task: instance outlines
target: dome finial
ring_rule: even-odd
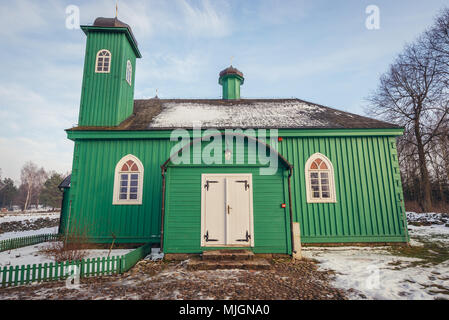
[[[240,99],[240,87],[244,82],[244,77],[242,72],[235,68],[231,64],[231,66],[227,68],[220,72],[219,77],[219,84],[223,86],[223,91],[222,98],[226,100],[231,100]]]

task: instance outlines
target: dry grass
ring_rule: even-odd
[[[440,213],[449,213],[449,203],[437,202],[439,203],[432,203],[432,207],[431,212]],[[411,212],[422,213],[424,212],[421,207],[417,201],[406,201],[405,204],[405,208],[407,212]]]
[[[91,245],[89,242],[88,234],[86,230],[83,230],[78,227],[74,227],[67,236],[66,236],[60,241],[50,243],[39,251],[46,256],[53,259],[57,262],[72,261],[78,261],[84,259],[87,255],[87,250]]]

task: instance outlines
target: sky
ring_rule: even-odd
[[[447,4],[447,0],[344,0],[338,1],[308,0],[118,0],[118,18],[131,26],[143,57],[136,63],[135,98],[150,98],[155,96],[157,89],[159,98],[221,98],[221,89],[218,83],[218,73],[231,63],[245,74],[245,82],[241,89],[241,98],[298,98],[355,113],[363,114],[367,96],[376,88],[381,74],[385,72],[407,42],[411,42],[431,25],[436,15]],[[29,0],[0,0],[0,173],[2,178],[9,177],[19,183],[21,167],[29,160],[47,169],[66,174],[71,170],[74,143],[68,139],[64,130],[77,124],[81,89],[86,37],[80,29],[67,27],[67,7],[74,4],[79,10],[80,24],[92,24],[96,17],[114,17],[116,0],[85,1]],[[373,4],[379,8],[379,29],[368,29],[365,22],[372,12],[366,13],[366,7]]]

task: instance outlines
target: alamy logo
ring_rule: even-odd
[[[176,129],[171,132],[170,141],[174,141],[178,142],[171,148],[171,162],[175,164],[194,164],[219,165],[224,164],[229,165],[233,164],[240,165],[260,165],[259,171],[261,175],[274,175],[278,169],[278,130],[274,129],[269,130],[263,129],[253,130],[255,129],[228,129],[223,133],[214,129],[208,129],[203,131],[200,127],[195,127],[192,132],[193,136],[186,129]]]
[[[380,29],[380,10],[378,6],[376,5],[370,5],[366,7],[365,12],[368,16],[365,21],[365,25],[368,30],[376,30]]]
[[[65,25],[67,29],[72,30],[76,29],[80,29],[80,10],[78,6],[74,5],[71,5],[67,6],[65,11],[66,15]]]
[[[70,265],[66,267],[64,271],[67,276],[68,276],[66,280],[66,288],[69,289],[80,289],[80,271],[77,265]]]

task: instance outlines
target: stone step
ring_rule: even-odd
[[[254,258],[254,254],[252,251],[248,250],[213,250],[211,251],[204,251],[202,254],[202,260],[209,261],[232,261],[251,260]]]
[[[210,260],[190,259],[187,263],[186,268],[189,270],[215,270],[232,269],[255,270],[264,270],[271,269],[270,263],[266,260],[262,258],[255,258],[251,260]]]

